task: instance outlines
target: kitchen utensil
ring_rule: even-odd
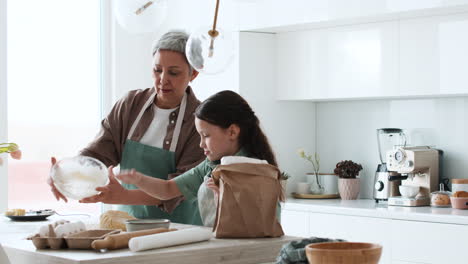
[[[144,236],[155,234],[172,231],[174,231],[177,229],[158,228],[154,228],[156,229],[152,229],[123,233],[106,236],[104,239],[96,240],[91,243],[91,247],[97,250],[106,249],[110,250],[115,249],[127,248],[130,239],[135,237]]]
[[[440,163],[443,151],[432,148],[428,146],[416,146],[412,147],[401,147],[387,152],[387,166],[389,171],[404,175],[408,175],[406,179],[401,181],[403,186],[417,186],[415,187],[401,187],[403,188],[419,188],[419,192],[416,196],[412,197],[417,189],[409,190],[405,194],[401,194],[407,196],[390,197],[388,200],[388,205],[397,206],[429,206],[431,201],[430,197],[430,193],[437,190],[439,185]]]
[[[214,236],[211,230],[207,228],[189,228],[185,229],[166,233],[159,233],[157,234],[131,238],[129,242],[129,249],[133,252],[141,251],[151,249],[166,247],[177,245],[186,244],[204,241],[211,239]]]
[[[327,242],[323,243],[317,243],[306,245],[306,255],[309,263],[314,264],[378,264],[382,251],[382,246],[378,244],[368,243],[346,242]]]
[[[389,197],[395,196],[399,196],[398,187],[402,181],[405,177],[394,172],[390,172],[387,168],[386,157],[386,152],[393,149],[398,146],[406,146],[406,136],[402,129],[398,128],[381,128],[377,130],[377,138],[378,148],[380,163],[377,168],[375,175],[374,184],[374,198],[376,202],[383,201],[387,201]]]
[[[142,230],[158,228],[169,228],[170,224],[170,220],[166,219],[137,219],[135,220],[128,220],[125,222],[126,228],[129,232]]]
[[[107,167],[100,161],[91,157],[83,156],[77,156],[70,158],[66,158],[57,162],[51,169],[50,175],[54,182],[54,184],[62,194],[69,198],[77,200],[94,195],[99,193],[94,189],[97,187],[106,185],[108,181],[108,174]]]
[[[72,234],[64,237],[66,243],[68,248],[75,249],[92,249],[91,245],[93,241],[100,239],[104,239],[104,238],[109,235],[114,234],[121,232],[119,230],[94,229],[96,230],[89,230]]]

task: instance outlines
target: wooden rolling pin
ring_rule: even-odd
[[[97,250],[106,249],[110,250],[115,249],[120,249],[128,247],[128,243],[131,238],[136,237],[155,234],[174,231],[178,229],[156,228],[154,229],[150,229],[124,233],[111,235],[108,236],[103,239],[98,240],[94,240],[91,245],[92,248]]]

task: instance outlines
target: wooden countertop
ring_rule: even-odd
[[[127,249],[100,252],[88,250],[73,250],[69,249],[63,250],[37,250],[31,241],[24,239],[29,235],[36,232],[39,227],[48,222],[14,222],[3,216],[0,222],[0,231],[1,235],[0,242],[11,263],[17,264],[46,263],[56,264],[73,263],[99,264],[110,263],[114,264],[127,263],[221,263],[258,263],[273,262],[276,258],[282,245],[286,243],[301,238],[286,236],[279,238],[241,239],[213,239],[203,242],[138,252],[132,252]],[[194,227],[192,226],[172,223],[171,227],[180,229]],[[58,220],[51,217],[51,221]],[[76,219],[67,219],[72,221]]]

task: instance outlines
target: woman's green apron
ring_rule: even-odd
[[[176,172],[175,157],[175,151],[180,133],[183,119],[185,112],[187,97],[185,93],[181,103],[171,144],[168,150],[147,145],[131,140],[130,139],[145,110],[153,103],[156,93],[154,93],[145,104],[136,119],[131,128],[125,144],[120,166],[121,170],[134,169],[146,175],[162,179],[167,179],[168,174]],[[171,214],[163,211],[156,206],[138,205],[119,205],[119,210],[125,211],[137,218],[143,219],[154,218],[163,218],[171,220],[172,222],[197,225],[202,225],[197,202],[196,200],[191,202],[184,201],[177,206]],[[128,189],[137,189],[136,185],[128,184],[121,184]]]

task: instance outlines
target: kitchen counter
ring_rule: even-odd
[[[327,199],[320,200],[308,199],[297,199],[289,198],[284,205],[282,213],[282,225],[286,234],[295,236],[337,238],[355,242],[365,242],[382,244],[383,248],[380,264],[400,263],[410,264],[425,263],[429,264],[452,263],[466,263],[466,244],[464,240],[468,235],[468,211],[449,208],[417,207],[404,207],[376,204],[374,200],[367,199],[353,200]]]
[[[352,200],[330,199],[322,199],[318,200],[312,199],[300,199],[288,198],[283,206],[283,210],[300,211],[322,213],[341,215],[360,216],[367,217],[403,220],[427,222],[453,224],[468,225],[468,210],[463,210],[448,208],[438,208],[426,206],[424,207],[412,207],[390,206],[375,203],[375,200],[366,199]]]
[[[297,237],[286,236],[279,238],[241,239],[213,239],[203,242],[157,249],[134,253],[127,249],[115,250],[104,252],[100,252],[89,250],[37,250],[31,241],[24,239],[29,235],[35,233],[40,226],[62,218],[55,216],[51,216],[48,221],[30,222],[14,222],[1,215],[0,222],[0,241],[2,248],[0,248],[0,262],[3,264],[7,256],[12,264],[51,263],[79,263],[94,264],[109,263],[115,264],[124,263],[237,263],[261,263],[274,261],[282,245],[290,241],[297,240]],[[194,227],[192,226],[172,223],[171,227],[180,229]],[[93,225],[93,221],[87,220],[87,226]],[[65,218],[71,221],[76,221],[76,219]]]

